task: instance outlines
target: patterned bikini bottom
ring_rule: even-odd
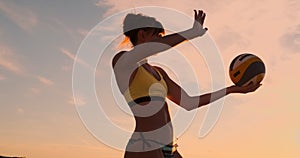
[[[137,152],[141,152],[153,150],[158,149],[160,148],[164,156],[164,158],[181,158],[181,157],[177,150],[177,144],[173,144],[173,143],[166,145],[162,142],[160,141],[163,139],[160,139],[160,140],[155,137],[156,139],[145,136],[145,133],[141,132],[136,132],[133,136],[129,141],[127,147],[126,151]]]

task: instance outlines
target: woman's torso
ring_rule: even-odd
[[[144,65],[139,65],[133,72],[130,77],[129,86],[126,90],[122,92],[127,102],[134,103],[129,105],[134,115],[136,123],[135,131],[139,132],[143,132],[150,131],[160,128],[169,123],[169,125],[171,120],[169,112],[168,105],[165,100],[167,93],[167,86],[165,82],[162,74],[153,66],[147,63],[143,64]],[[153,99],[136,103],[134,101],[135,99],[140,98],[146,96],[146,95],[150,96],[151,98],[156,97],[164,99]],[[140,92],[139,89],[144,89]],[[138,93],[144,93],[139,95]]]

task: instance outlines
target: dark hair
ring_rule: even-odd
[[[126,15],[126,16],[123,23],[123,32],[126,37],[128,37],[132,44],[135,45],[138,39],[137,38],[138,31],[141,29],[145,31],[147,31],[154,30],[153,35],[156,34],[164,34],[165,32],[165,31],[161,23],[154,18],[140,14],[134,14],[130,13]]]

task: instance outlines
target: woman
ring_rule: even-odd
[[[207,104],[231,93],[246,93],[255,91],[260,85],[251,85],[244,87],[231,86],[214,92],[198,96],[190,96],[178,85],[174,82],[162,68],[150,65],[147,61],[147,57],[151,56],[164,51],[186,40],[189,40],[204,35],[208,28],[203,28],[203,24],[205,19],[205,13],[200,10],[198,11],[194,10],[195,14],[193,27],[185,31],[164,36],[164,30],[161,24],[154,18],[137,14],[129,14],[125,17],[123,25],[124,35],[129,39],[133,46],[133,50],[120,52],[114,56],[112,64],[119,89],[124,96],[134,115],[136,123],[136,128],[131,138],[128,143],[124,157],[129,158],[180,158],[181,156],[176,149],[176,145],[173,140],[173,129],[167,104],[165,100],[167,98],[187,110],[192,110]]]

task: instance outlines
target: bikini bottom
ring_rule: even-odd
[[[152,140],[150,137],[146,137],[144,132],[135,132],[132,137],[129,141],[126,148],[126,151],[133,152],[145,152],[153,150],[156,150],[160,148],[163,154],[164,158],[182,158],[182,156],[178,153],[177,148],[178,145],[176,144],[171,144],[173,143],[166,145],[161,141],[162,139],[152,137]]]

